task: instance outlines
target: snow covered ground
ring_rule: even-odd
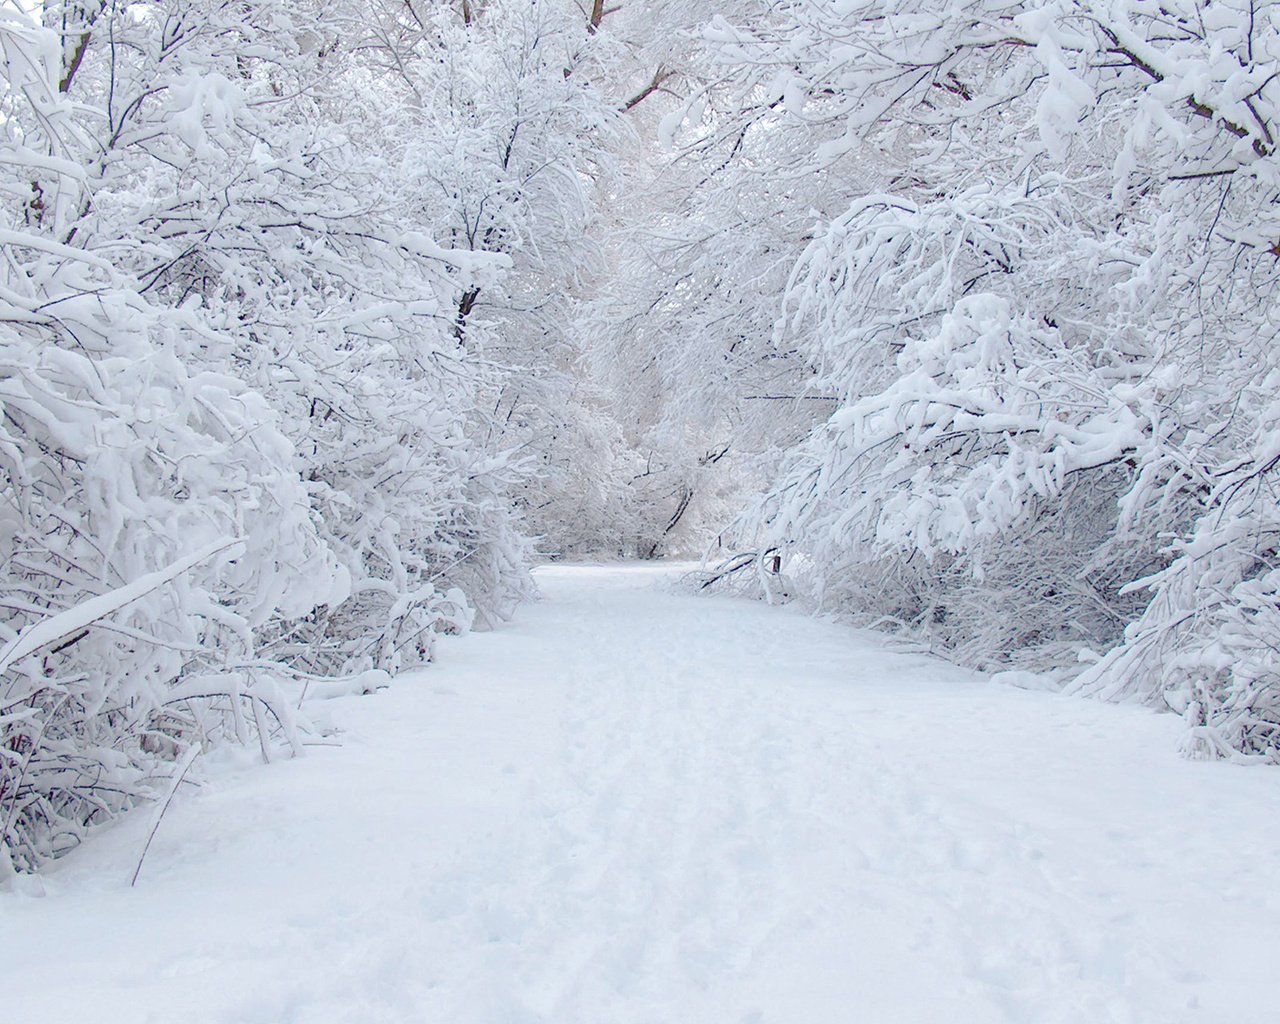
[[[800,1024],[1228,1022],[1275,1019],[1280,885],[1280,774],[1178,759],[1174,718],[1003,687],[922,656],[894,653],[873,637],[751,602],[681,596],[662,589],[671,568],[560,568],[538,572],[545,597],[504,630],[446,643],[440,663],[378,695],[334,703],[346,742],[296,761],[215,770],[210,785],[173,803],[133,889],[128,884],[150,817],[140,812],[61,862],[48,876],[45,899],[0,895],[0,1020],[68,1024],[530,1024]]]

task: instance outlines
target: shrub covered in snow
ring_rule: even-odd
[[[283,0],[247,5],[162,0],[148,4],[44,4],[42,24],[11,6],[0,13],[3,82],[0,157],[4,258],[0,271],[0,538],[3,674],[0,678],[0,868],[31,867],[77,842],[84,829],[145,797],[187,747],[226,735],[298,743],[294,713],[305,677],[401,668],[431,657],[434,635],[503,616],[530,585],[510,496],[523,471],[487,438],[493,371],[458,345],[452,313],[462,292],[505,271],[503,259],[450,250],[406,226],[399,196],[405,170],[393,149],[368,146],[385,122],[340,123],[343,90],[368,69],[342,57],[351,10]]]
[[[1277,106],[1280,102],[1280,21],[1246,4],[1040,2],[954,6],[929,0],[777,4],[774,21],[737,28],[722,20],[708,30],[749,119],[763,107],[780,112],[773,130],[794,139],[791,173],[856,153],[875,181],[840,213],[819,220],[787,288],[781,335],[803,351],[840,408],[795,453],[747,529],[754,546],[782,549],[805,566],[806,585],[819,600],[869,619],[892,618],[931,635],[970,662],[1065,669],[1087,660],[1076,689],[1170,705],[1188,715],[1195,752],[1280,761],[1280,677],[1276,670],[1277,379]]]

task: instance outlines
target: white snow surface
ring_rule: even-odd
[[[165,816],[134,889],[127,884],[150,824],[145,810],[106,830],[47,873],[47,897],[0,895],[2,1019],[107,1024],[425,1024],[809,1024],[1203,1022],[1258,1020],[1275,1011],[1276,920],[1280,918],[1280,776],[1272,770],[1182,761],[1175,750],[1182,725],[1171,716],[1000,686],[926,656],[896,652],[881,638],[748,601],[672,593],[673,567],[545,567],[536,574],[545,596],[504,629],[446,642],[439,663],[376,694],[332,703],[345,742],[266,766],[223,760],[201,790],[184,789]]]

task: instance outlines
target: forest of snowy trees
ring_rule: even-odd
[[[35,867],[78,843],[86,830],[167,787],[195,750],[225,740],[288,752],[307,740],[309,701],[362,689],[431,657],[436,636],[499,623],[533,590],[527,568],[538,558],[708,556],[707,584],[745,589],[904,634],[961,663],[1181,713],[1190,755],[1280,762],[1280,161],[1280,8],[1247,0],[973,0],[634,0],[2,0],[0,147],[0,558],[0,874]]]

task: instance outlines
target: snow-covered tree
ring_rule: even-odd
[[[591,227],[597,194],[611,172],[611,146],[625,130],[620,111],[605,91],[601,59],[611,40],[577,5],[559,0],[488,0],[482,4],[385,4],[368,45],[385,68],[386,81],[397,97],[396,131],[404,136],[405,209],[410,217],[433,225],[441,242],[482,259],[503,261],[507,270],[459,290],[449,314],[459,347],[492,369],[487,395],[493,443],[518,450],[532,471],[519,495],[532,529],[552,551],[565,546],[571,532],[596,525],[579,517],[594,505],[589,497],[601,455],[591,404],[574,373],[579,353],[573,331],[584,271],[597,257]]]
[[[663,89],[636,111],[637,138],[621,152],[621,198],[607,210],[605,257],[584,316],[591,373],[612,396],[611,406],[638,461],[628,486],[634,552],[643,556],[701,549],[774,467],[776,455],[804,434],[831,397],[813,389],[814,375],[792,345],[774,343],[777,303],[790,269],[811,228],[811,212],[841,193],[831,180],[851,170],[845,163],[815,175],[789,176],[778,173],[794,140],[767,105],[745,109],[740,92],[700,44],[702,24],[719,10],[745,17],[768,18],[768,5],[707,2],[662,10],[659,39],[666,58]]]
[[[377,79],[378,67],[361,63],[344,30],[354,11],[289,1],[158,0],[154,3],[46,3],[40,23],[23,9],[3,9],[3,330],[5,647],[0,699],[0,811],[7,864],[33,865],[76,841],[84,827],[130,805],[183,749],[230,731],[240,739],[295,732],[279,687],[308,675],[400,668],[430,656],[435,634],[504,614],[529,586],[510,496],[522,472],[497,443],[484,401],[497,377],[456,338],[457,302],[504,271],[503,257],[450,249],[405,202],[411,177],[381,115],[350,118],[346,92]]]
[[[1081,689],[1169,702],[1190,716],[1198,750],[1275,759],[1280,753],[1272,637],[1275,560],[1276,199],[1275,112],[1280,35],[1272,12],[1241,3],[989,3],[959,8],[926,0],[870,2],[779,3],[773,24],[735,26],[721,20],[708,31],[748,109],[771,108],[812,132],[819,143],[786,166],[795,172],[853,154],[866,166],[873,187],[850,190],[845,211],[819,219],[786,287],[782,323],[841,406],[795,455],[754,521],[757,544],[790,552],[795,570],[821,598],[870,618],[891,617],[930,633],[971,661],[1068,667],[1073,654],[1098,660],[1074,684]]]
[[[2,330],[4,639],[0,740],[0,810],[4,827],[4,863],[32,864],[75,842],[82,825],[112,814],[145,788],[153,762],[172,756],[202,713],[193,705],[219,700],[241,724],[241,697],[260,715],[265,700],[278,721],[289,716],[267,681],[250,678],[238,667],[254,658],[254,630],[264,622],[308,613],[317,603],[342,601],[347,587],[317,531],[278,416],[265,401],[228,373],[188,365],[184,356],[210,334],[190,310],[157,306],[102,250],[87,246],[82,226],[100,170],[94,136],[68,91],[85,55],[75,46],[68,62],[59,35],[8,9],[0,23],[5,65],[3,162],[5,255]]]

